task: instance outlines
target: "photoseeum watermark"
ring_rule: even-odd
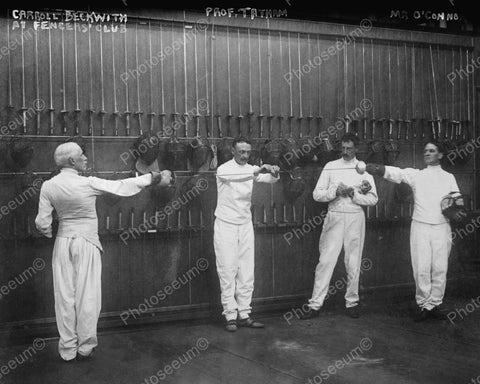
[[[313,217],[310,217],[308,221],[304,223],[298,228],[293,228],[289,231],[284,233],[283,236],[284,240],[290,245],[295,236],[297,240],[302,238],[306,235],[314,230],[318,227],[322,225],[328,212],[323,210],[322,213]]]
[[[144,299],[144,302],[139,304],[136,308],[130,308],[122,312],[120,315],[122,321],[126,326],[129,319],[136,319],[142,315],[149,312],[162,301],[175,292],[185,286],[195,278],[208,269],[209,265],[208,260],[204,258],[200,258],[196,261],[196,265],[164,287],[151,296]]]
[[[33,197],[40,191],[43,182],[44,181],[40,178],[34,180],[30,186],[23,191],[23,192],[0,207],[0,220],[1,220],[15,210],[20,207],[26,202]]]
[[[19,354],[0,367],[0,381],[4,378],[10,373],[19,367],[26,362],[40,351],[44,349],[46,345],[45,340],[40,338],[36,338],[33,342],[31,346],[30,346]]]
[[[299,148],[295,148],[282,155],[285,162],[292,166],[291,161],[295,159],[300,159],[304,156],[317,148],[326,140],[328,140],[339,132],[345,130],[345,123],[341,120],[337,120],[336,122],[318,135],[311,138]],[[373,107],[373,102],[369,99],[362,99],[359,104],[354,110],[349,112],[345,119],[350,121],[357,120]]]
[[[198,33],[208,28],[207,20],[201,19],[196,21],[193,27],[189,25],[185,25],[184,28],[188,28],[190,30],[184,34],[185,38],[177,39],[172,42],[172,44],[165,47],[160,51],[156,52],[151,58],[138,65],[138,68],[130,69],[120,75],[121,80],[126,84],[129,78],[137,79],[159,64],[169,56],[173,55],[174,52],[182,48],[184,44],[186,45],[188,41],[193,41],[195,35]]]
[[[464,144],[460,146],[455,147],[455,149],[449,151],[446,156],[446,159],[453,165],[455,164],[455,160],[462,159],[466,159],[470,155],[480,148],[480,136],[475,139],[473,139]]]
[[[467,316],[475,311],[479,308],[480,308],[480,296],[476,296],[478,297],[471,299],[471,302],[467,303],[464,307],[460,308],[455,308],[455,310],[454,311],[450,311],[447,315],[447,317],[451,324],[454,324],[454,322],[459,320],[464,320]]]
[[[448,74],[447,73],[447,78],[450,82],[453,85],[457,78],[462,80],[466,78],[467,78],[474,73],[476,69],[480,68],[480,56],[479,56],[475,58],[472,57],[472,58],[469,63],[467,63],[461,68],[457,68],[453,71]]]
[[[150,149],[158,146],[161,141],[169,138],[176,131],[183,126],[184,126],[203,111],[207,111],[209,108],[207,99],[199,99],[197,105],[185,113],[183,121],[181,120],[177,120],[170,125],[166,126],[163,131],[159,130],[155,135],[150,135],[149,140],[145,140],[135,149],[130,149],[120,154],[120,158],[125,165],[128,165],[127,161],[131,158],[137,158],[146,153]]]
[[[144,384],[157,384],[161,381],[165,380],[168,376],[173,374],[177,370],[188,363],[195,358],[199,356],[202,351],[206,351],[209,347],[209,343],[207,339],[202,337],[197,340],[194,346],[189,349],[180,356],[179,356],[170,363],[163,366],[153,375],[144,379],[141,383]]]
[[[37,114],[45,110],[46,104],[44,100],[40,99],[35,99],[29,107],[25,111],[25,116],[18,114],[19,115],[15,115],[13,119],[9,120],[7,124],[0,127],[0,137],[2,136],[16,134],[17,129],[25,124],[29,120]],[[24,117],[26,118],[24,122]]]
[[[282,316],[289,326],[291,324],[291,320],[296,319],[300,319],[304,315],[308,313],[312,310],[308,303],[304,303],[301,307],[297,308],[292,308],[286,312]],[[341,278],[336,280],[333,284],[330,284],[325,298],[324,300],[326,300],[330,297],[335,295],[337,292],[342,290],[346,288],[349,280],[353,280],[356,276],[347,274],[347,276]],[[368,271],[372,268],[373,264],[369,258],[362,258],[359,274],[363,272]]]
[[[474,233],[480,228],[480,216],[477,216],[473,218],[467,223],[462,225],[462,227],[455,227],[453,231],[452,230],[452,235],[451,239],[453,243],[457,238],[459,239],[463,239]]]
[[[128,240],[132,239],[133,240],[148,232],[150,230],[157,227],[159,221],[162,221],[180,209],[198,196],[204,191],[208,189],[209,184],[207,179],[203,178],[198,179],[193,187],[177,198],[168,203],[162,210],[157,212],[151,216],[144,222],[139,225],[138,228],[130,228],[124,231],[120,234],[120,238],[126,246]]]
[[[0,287],[0,300],[11,292],[15,290],[26,282],[34,276],[38,272],[44,270],[45,266],[45,261],[41,258],[36,258],[31,265],[17,276],[10,280],[6,283]]]
[[[340,370],[347,366],[355,360],[359,358],[362,354],[368,351],[372,348],[373,344],[372,340],[369,338],[364,338],[360,340],[359,345],[350,351],[341,359],[337,360],[332,364],[318,374],[313,377],[308,379],[307,384],[320,384],[328,380],[330,376],[334,375]]]
[[[312,59],[302,65],[297,69],[293,69],[282,76],[289,85],[294,77],[298,79],[309,73],[324,62],[329,60],[331,57],[336,55],[344,49],[356,39],[361,37],[366,32],[370,31],[372,28],[372,22],[368,19],[364,19],[360,22],[360,26],[349,33],[341,40],[337,40],[336,43],[320,53]]]

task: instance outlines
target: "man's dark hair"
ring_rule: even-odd
[[[248,143],[246,144],[252,145],[252,143],[248,138],[241,136],[239,136],[234,139],[232,143],[232,148],[235,148],[236,144],[239,143]]]
[[[432,144],[436,146],[439,152],[445,155],[446,153],[446,149],[442,142],[433,140],[432,141],[428,141],[425,145]]]
[[[358,147],[359,143],[359,138],[354,134],[349,132],[349,133],[344,134],[342,138],[341,137],[341,142],[343,142],[352,141],[355,147]]]

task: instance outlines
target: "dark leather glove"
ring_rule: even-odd
[[[160,172],[151,171],[152,177],[152,181],[151,185],[155,185],[158,184],[162,187],[166,187],[170,185],[172,181],[172,172],[168,170],[164,170]]]
[[[366,166],[366,170],[369,174],[374,175],[381,176],[383,177],[385,173],[385,166],[380,164],[368,163]]]
[[[344,197],[345,197],[349,196],[347,197],[353,198],[354,194],[354,189],[353,187],[349,187],[345,189],[344,193]]]
[[[360,188],[360,192],[363,194],[365,194],[369,192],[372,188],[371,184],[367,181],[369,180],[363,180],[361,185]]]

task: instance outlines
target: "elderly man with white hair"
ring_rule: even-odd
[[[78,173],[86,171],[87,159],[80,146],[72,141],[59,145],[56,149],[54,155],[55,162],[61,169],[59,174],[43,183],[40,194],[38,214],[35,221],[36,226],[40,233],[49,238],[52,238],[52,213],[54,209],[57,213],[59,225],[53,252],[52,262],[54,285],[56,322],[60,337],[59,344],[59,354],[64,361],[72,361],[78,356],[79,360],[90,358],[97,343],[97,326],[101,305],[101,261],[100,254],[103,250],[98,237],[98,222],[95,205],[97,196],[108,192],[119,196],[133,196],[147,186],[158,183],[163,187],[171,183],[171,171],[154,172],[141,176],[115,181],[106,180],[95,177],[85,177]]]

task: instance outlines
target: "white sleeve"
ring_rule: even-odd
[[[35,220],[35,224],[38,231],[43,235],[49,238],[53,237],[52,236],[52,213],[54,209],[48,197],[47,188],[47,184],[44,183],[41,188],[39,200],[39,206],[38,213]]]
[[[378,201],[378,197],[374,177],[367,173],[365,177],[372,187],[368,193],[364,194],[360,193],[357,189],[354,189],[354,195],[352,201],[357,204],[363,206],[374,206]]]
[[[451,181],[450,192],[460,192],[460,190],[457,183],[454,175],[451,175]]]
[[[326,166],[321,173],[319,179],[313,192],[313,200],[320,202],[328,202],[334,200],[336,197],[336,193],[337,185],[330,180],[330,172]]]
[[[278,181],[280,178],[279,176],[275,177],[272,174],[268,173],[261,173],[257,175],[255,179],[256,182],[264,183],[268,183],[272,184]]]
[[[95,177],[89,177],[90,185],[97,195],[100,195],[104,193],[111,193],[116,195],[125,197],[132,196],[138,193],[147,186],[151,185],[152,179],[152,174],[146,174],[141,176],[129,178],[121,180],[108,180]]]
[[[411,168],[407,168],[403,169],[397,167],[389,166],[385,166],[385,173],[383,177],[387,180],[395,183],[399,184],[403,182],[411,186],[414,184],[415,177],[420,170]]]
[[[232,173],[228,167],[218,167],[216,175],[219,180],[223,182],[242,182],[254,179],[254,172],[260,168],[256,166],[253,166],[247,171],[240,173]]]

